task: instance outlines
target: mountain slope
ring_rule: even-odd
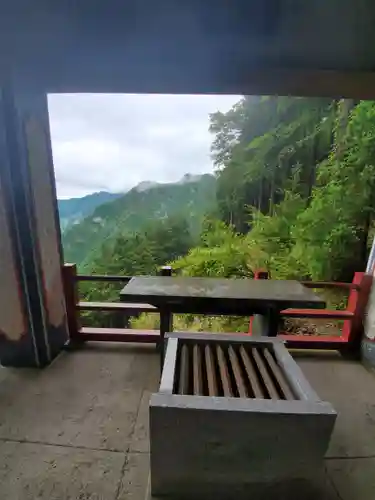
[[[60,219],[60,224],[63,231],[71,224],[77,223],[84,218],[92,214],[96,207],[102,204],[107,203],[116,199],[123,195],[120,193],[112,193],[101,191],[86,196],[81,198],[75,198],[58,200],[58,207]]]
[[[216,180],[214,176],[206,174],[193,179],[189,176],[174,184],[158,184],[150,188],[139,191],[137,187],[112,202],[103,204],[97,207],[92,214],[81,222],[67,229],[63,236],[63,241],[65,261],[83,264],[89,260],[91,255],[109,238],[114,238],[119,235],[142,230],[142,227],[155,220],[162,220],[168,217],[179,215],[186,217],[190,225],[190,229],[194,233],[198,232],[204,215],[214,207],[216,192]]]

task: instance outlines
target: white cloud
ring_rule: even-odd
[[[208,131],[209,123],[209,114],[218,110],[226,111],[238,100],[239,96],[116,95],[93,94],[61,95],[49,95],[49,108],[54,162],[58,196],[62,198],[84,195],[94,191],[105,190],[116,192],[125,191],[144,180],[166,182],[179,180],[185,173],[200,173],[212,171],[213,167],[210,155],[210,147],[213,138]]]

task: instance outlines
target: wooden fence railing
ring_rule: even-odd
[[[89,341],[135,342],[148,343],[157,343],[160,338],[160,332],[157,330],[139,330],[128,328],[126,324],[129,316],[134,316],[144,312],[158,313],[158,309],[149,304],[128,304],[120,302],[88,302],[80,301],[78,287],[80,282],[98,282],[119,283],[125,286],[130,280],[132,276],[94,275],[79,275],[75,264],[65,264],[63,270],[63,275],[69,331],[71,340],[80,342]],[[118,328],[81,326],[80,311],[113,312],[122,316],[125,327]]]
[[[301,284],[312,289],[328,289],[345,290],[349,291],[346,310],[324,309],[287,309],[281,312],[282,316],[288,318],[309,318],[317,320],[331,319],[336,320],[343,320],[343,325],[341,331],[338,335],[307,335],[289,334],[280,332],[279,336],[285,340],[288,346],[296,348],[329,349],[333,349],[345,351],[358,351],[363,333],[363,324],[372,284],[372,276],[363,272],[356,272],[351,283],[335,282],[323,282],[301,281]],[[268,272],[262,271],[262,274],[256,273],[255,279],[269,279]],[[252,334],[252,319],[250,319],[248,334]]]
[[[161,337],[159,330],[139,330],[129,328],[127,318],[145,312],[159,314],[159,309],[149,304],[128,304],[120,302],[87,302],[79,300],[79,282],[98,282],[117,283],[125,285],[131,280],[132,276],[94,275],[79,275],[75,264],[66,264],[63,268],[63,277],[69,330],[71,339],[78,342],[91,341],[102,341],[158,343]],[[288,346],[292,348],[316,349],[354,350],[358,348],[363,331],[363,322],[372,282],[372,277],[363,273],[356,273],[352,283],[332,282],[322,282],[300,281],[304,286],[315,289],[338,289],[350,291],[346,310],[342,311],[325,309],[308,310],[304,309],[288,309],[282,312],[283,316],[293,318],[336,319],[343,320],[343,327],[340,335],[293,335],[280,332],[280,336],[285,340]],[[81,326],[80,311],[114,312],[123,316],[125,328],[104,328]],[[268,273],[264,271],[258,271],[253,279],[268,279]],[[171,268],[165,268],[163,273],[171,276]],[[252,322],[250,318],[249,333],[250,335]]]

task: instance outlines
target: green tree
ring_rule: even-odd
[[[106,274],[123,276],[144,275],[153,275],[159,272],[159,267],[186,254],[194,243],[188,222],[183,218],[175,216],[161,221],[150,222],[143,230],[136,233],[119,235],[113,240],[105,242],[96,254],[86,271],[89,274]],[[80,289],[80,294],[83,299],[89,301],[118,301],[120,289],[124,285],[118,284],[104,283],[94,284],[90,282],[84,282]],[[102,313],[91,313],[85,313],[85,319],[93,325],[112,326],[111,317],[105,318]]]
[[[336,134],[336,141],[328,158],[319,166],[318,185],[314,190],[310,206],[300,214],[294,234],[297,243],[292,253],[300,260],[305,259],[310,275],[317,279],[344,279],[351,280],[354,271],[363,270],[366,264],[368,251],[368,238],[374,215],[375,203],[375,103],[363,100],[351,111],[343,130],[341,109],[339,112],[336,126],[340,127],[340,134]]]
[[[331,130],[335,104],[326,99],[297,98],[287,97],[263,97],[261,98],[244,98],[227,113],[217,113],[211,116],[211,132],[216,134],[212,149],[214,162],[218,168],[217,199],[221,218],[226,222],[234,225],[241,232],[246,232],[250,229],[252,221],[249,217],[249,205],[264,213],[269,213],[282,199],[285,186],[297,166],[300,171],[300,181],[299,190],[304,197],[309,198],[316,178],[316,165],[328,154],[332,140]]]

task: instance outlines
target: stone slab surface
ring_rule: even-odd
[[[130,446],[130,452],[149,453],[150,449],[149,432],[149,404],[151,393],[144,390],[140,404],[138,413]]]
[[[146,489],[149,474],[148,459],[148,395],[157,388],[160,371],[158,355],[153,346],[107,345],[86,345],[82,350],[63,353],[46,371],[0,369],[0,499],[20,500],[39,499],[116,500],[120,498],[145,498],[140,485]],[[134,448],[146,451],[138,460],[138,454],[127,454],[132,443]],[[132,474],[137,477],[138,487],[134,481]]]
[[[342,500],[374,500],[375,496],[375,458],[366,458],[364,459],[334,459],[326,461],[326,468],[336,490]]]
[[[121,476],[124,459],[123,454],[110,452],[78,449],[67,447],[10,442],[0,442],[0,495],[2,499],[23,500],[84,500],[88,499],[95,500],[114,499]]]
[[[206,302],[217,303],[218,310],[229,303],[244,302],[250,307],[257,305],[264,308],[264,301],[267,301],[266,309],[271,305],[281,310],[288,307],[296,307],[315,308],[324,307],[325,303],[322,299],[297,281],[289,280],[282,280],[225,279],[217,278],[187,277],[173,277],[143,276],[141,277],[133,277],[120,293],[121,300],[132,302],[143,302],[160,305],[170,305],[180,300]]]
[[[146,453],[129,453],[126,460],[125,466],[123,470],[123,475],[118,493],[118,500],[144,500],[147,498],[149,490],[149,455]]]
[[[150,393],[157,390],[159,373],[159,357],[153,346],[137,347],[117,345],[101,344],[86,347],[80,351],[65,353],[44,371],[21,369],[16,370],[0,368],[0,499],[31,500],[116,500],[148,498],[149,468],[147,403]],[[375,440],[373,414],[375,378],[359,364],[331,356],[315,358],[305,356],[297,359],[304,373],[321,398],[330,401],[339,413],[329,453],[333,458],[326,459],[326,476],[277,486],[263,498],[281,500],[319,499],[324,500],[374,500]],[[34,439],[44,439],[46,443],[30,442]]]
[[[137,416],[142,394],[141,387],[131,388],[131,383],[125,383],[133,367],[137,362],[133,354],[123,357],[117,351],[107,355],[107,364],[103,360],[103,353],[93,350],[66,354],[51,367],[33,376],[34,384],[29,382],[6,400],[7,405],[3,405],[0,397],[0,438],[4,438],[63,445],[72,445],[93,448],[127,451]]]
[[[321,399],[329,401],[337,411],[338,415],[327,456],[332,457],[362,457],[375,456],[375,375],[357,362],[344,359],[339,356],[326,355],[317,357],[312,355],[295,356],[304,374]]]

